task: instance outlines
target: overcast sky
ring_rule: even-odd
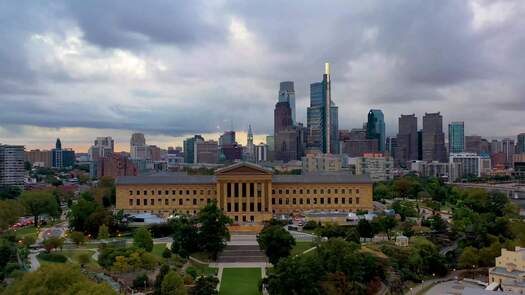
[[[513,136],[525,130],[525,0],[473,0],[303,1],[253,1],[177,0],[155,1],[112,0],[66,1],[0,0],[0,143],[24,144],[29,148],[49,148],[59,136],[65,146],[85,150],[95,136],[113,136],[123,149],[127,148],[131,131],[145,132],[148,143],[164,146],[179,145],[182,137],[195,133],[208,134],[210,138],[227,129],[246,130],[251,123],[258,141],[273,130],[273,109],[276,104],[279,81],[295,80],[298,121],[306,122],[306,108],[309,103],[309,84],[321,79],[325,61],[332,64],[332,98],[339,107],[339,125],[341,129],[361,127],[370,108],[378,108],[384,111],[389,135],[397,133],[397,118],[402,114],[442,111],[445,127],[452,120],[465,120],[466,133],[487,136]]]

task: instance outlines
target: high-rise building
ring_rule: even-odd
[[[448,135],[449,153],[459,153],[464,152],[465,148],[464,124],[464,122],[462,121],[457,121],[455,122],[451,122],[448,126]]]
[[[410,115],[400,115],[398,122],[398,133],[396,138],[397,140],[397,149],[394,154],[396,166],[406,167],[408,161],[418,159],[418,139],[417,118],[414,113]]]
[[[274,148],[273,159],[279,161],[287,162],[297,159],[297,129],[293,125],[290,106],[287,102],[277,102],[274,112]]]
[[[264,162],[268,161],[268,145],[263,143],[261,143],[255,146],[255,159],[256,163]]]
[[[516,149],[516,153],[521,154],[521,153],[525,153],[525,133],[521,133],[517,135],[517,142]]]
[[[356,158],[356,162],[355,167],[356,175],[361,175],[368,174],[373,181],[385,181],[393,179],[393,162],[392,157],[386,156],[382,153],[366,153],[361,157]]]
[[[470,136],[466,136],[465,139],[465,152],[470,153],[474,153],[480,155],[481,151],[482,136],[472,135]]]
[[[255,146],[253,142],[253,132],[250,124],[249,126],[247,136],[247,143],[246,148],[245,159],[250,162],[255,162]]]
[[[435,113],[426,113],[423,117],[422,151],[423,151],[422,160],[427,161],[433,161],[446,162],[446,152],[444,139],[443,126],[443,121],[442,117],[439,112]]]
[[[24,146],[14,145],[4,145],[0,144],[0,187],[8,187],[13,186],[23,188],[24,184],[25,171],[24,162]]]
[[[236,140],[236,135],[235,131],[225,131],[219,138],[219,145],[232,145],[237,143]]]
[[[454,153],[450,154],[449,159],[449,163],[455,163],[460,164],[461,170],[462,170],[461,175],[464,177],[480,177],[488,170],[490,170],[490,158],[482,157],[475,153],[470,153],[464,152],[466,153]]]
[[[137,169],[133,162],[129,159],[127,155],[120,153],[111,153],[97,159],[96,170],[96,177],[101,178],[99,177],[108,176],[115,178],[121,176],[136,176],[138,173]]]
[[[340,142],[340,147],[341,153],[349,156],[350,157],[360,157],[367,153],[373,153],[378,151],[378,143],[377,139],[371,139],[367,138],[367,129],[353,129],[348,133],[348,138]]]
[[[52,168],[58,169],[69,168],[73,167],[75,163],[75,159],[76,160],[74,151],[71,149],[63,149],[59,138],[57,138],[56,144],[54,149],[52,149]]]
[[[512,162],[513,156],[515,152],[515,147],[514,140],[513,140],[509,138],[506,138],[502,140],[502,142],[503,152],[505,156],[505,167],[507,168],[511,168],[512,166]]]
[[[316,153],[311,153],[307,154],[301,159],[302,165],[302,172],[305,173],[333,172],[337,172],[341,170],[342,164],[341,158],[339,155],[327,154],[323,154],[318,152]]]
[[[184,161],[186,163],[196,163],[195,158],[196,157],[195,150],[195,143],[199,141],[204,141],[204,138],[200,135],[196,135],[183,141]]]
[[[90,161],[95,161],[99,159],[97,158],[104,157],[110,155],[114,153],[114,140],[110,137],[97,137],[94,141],[94,145],[91,146],[88,151]]]
[[[285,81],[280,83],[280,86],[278,98],[278,102],[286,102],[288,103],[291,110],[292,124],[292,125],[296,125],[296,112],[295,99],[294,82],[292,81]]]
[[[159,147],[155,145],[148,145],[147,148],[147,153],[146,158],[153,161],[161,161],[162,159],[162,149]]]
[[[385,128],[384,115],[382,111],[377,109],[373,109],[368,112],[367,131],[367,137],[370,139],[374,139],[378,140],[378,146],[380,152],[385,152]]]
[[[147,150],[146,141],[145,137],[143,133],[133,133],[130,140],[130,147],[131,159],[134,160],[143,160],[147,159],[147,155],[148,151]]]
[[[339,148],[338,141],[338,108],[331,99],[331,88],[330,67],[327,62],[325,65],[325,73],[321,82],[313,83],[310,86],[310,106],[307,110],[307,126],[309,131],[308,138],[308,149],[316,149],[324,153],[330,153],[337,154]]]
[[[25,161],[26,161],[32,164],[33,166],[38,167],[51,168],[52,166],[52,151],[48,150],[38,150],[40,149],[35,150],[25,151]]]
[[[395,151],[398,147],[397,142],[397,138],[395,137],[387,137],[386,140],[385,146],[385,150],[392,158],[394,155]]]
[[[270,135],[266,136],[266,143],[268,147],[268,151],[267,160],[269,161],[273,161],[274,157],[275,143],[274,139],[274,135]]]
[[[214,164],[218,162],[218,145],[217,141],[211,140],[205,141],[201,140],[197,140],[195,143],[195,159],[194,163],[201,163]]]

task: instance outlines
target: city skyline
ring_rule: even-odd
[[[466,134],[476,134],[486,137],[513,137],[522,132],[521,114],[524,104],[519,78],[524,67],[519,49],[525,44],[516,35],[525,24],[518,18],[525,5],[519,2],[445,1],[430,3],[396,3],[370,2],[366,4],[334,2],[320,10],[316,2],[305,2],[298,5],[283,2],[277,15],[269,4],[238,4],[194,1],[178,4],[154,2],[146,8],[118,1],[111,4],[101,2],[73,3],[60,1],[49,5],[19,1],[8,3],[0,14],[7,22],[0,30],[5,49],[0,55],[0,101],[4,106],[0,112],[0,142],[44,148],[53,146],[52,139],[59,137],[76,149],[87,150],[92,138],[106,135],[118,138],[133,131],[143,132],[149,137],[159,137],[151,143],[166,146],[193,134],[217,134],[230,129],[230,121],[235,122],[235,130],[244,130],[250,123],[261,137],[272,132],[271,114],[280,81],[295,81],[296,121],[306,123],[306,110],[309,100],[309,84],[319,80],[319,69],[325,61],[332,63],[332,98],[339,108],[339,130],[360,127],[370,109],[382,109],[385,115],[386,135],[396,135],[398,115],[415,113],[419,118],[426,112],[442,112],[444,124],[454,121],[466,121]],[[133,26],[127,17],[152,24],[148,26]],[[293,12],[297,16],[293,21],[279,17]],[[427,21],[432,19],[449,19],[447,23]],[[419,11],[407,18],[406,11]],[[305,25],[302,19],[313,19]]]

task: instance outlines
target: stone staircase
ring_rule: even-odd
[[[240,263],[263,262],[268,262],[267,258],[264,253],[264,252],[260,250],[258,245],[231,245],[229,244],[218,257],[217,263]]]

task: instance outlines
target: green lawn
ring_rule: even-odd
[[[291,255],[294,256],[300,254],[309,249],[315,246],[315,244],[314,242],[306,241],[296,241],[296,245],[292,248]]]
[[[201,264],[190,260],[190,265],[188,268],[192,267],[193,268],[196,270],[198,275],[202,275],[207,276],[213,275],[213,276],[217,274],[218,269],[209,267],[207,264]]]
[[[15,231],[17,239],[22,239],[27,236],[34,236],[35,240],[37,237],[37,228],[33,226],[27,226],[29,227],[25,227],[18,229]]]
[[[164,250],[165,248],[166,250],[166,243],[163,243],[159,244],[154,244],[153,248],[152,253],[153,254],[157,256],[162,258],[162,254]]]
[[[258,288],[261,277],[261,268],[225,268],[223,271],[220,289],[220,295],[260,295],[261,293]]]

